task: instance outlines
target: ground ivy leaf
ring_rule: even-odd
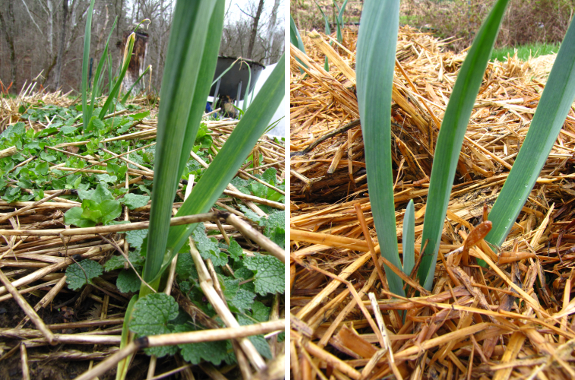
[[[146,205],[150,199],[150,197],[145,195],[140,195],[129,193],[128,193],[120,200],[131,210],[133,210],[137,208],[142,207]]]
[[[195,265],[190,253],[183,253],[178,255],[176,267],[176,273],[179,279],[183,280],[187,280],[191,277],[194,279],[198,279],[198,276]]]
[[[243,255],[243,250],[237,241],[236,241],[232,238],[230,238],[230,244],[228,250],[230,257],[234,260],[236,260]]]
[[[273,241],[281,247],[285,249],[285,211],[282,210],[271,214],[268,217],[264,222],[265,229],[264,234]]]
[[[252,307],[252,314],[253,318],[260,322],[265,322],[269,320],[270,308],[266,306],[262,303],[258,301],[255,301]]]
[[[94,261],[90,260],[84,260],[69,266],[66,270],[66,281],[70,289],[75,290],[80,289],[84,284],[91,283],[91,279],[100,276],[103,272],[103,267],[98,263]]]
[[[269,168],[263,173],[262,177],[264,181],[271,185],[275,186],[276,182],[276,180],[277,170],[274,168]]]
[[[130,268],[130,269],[126,270],[122,270],[118,276],[116,283],[117,288],[123,293],[137,292],[140,288],[141,284],[141,280],[138,277],[134,270]]]
[[[112,256],[104,265],[105,272],[112,271],[118,269],[125,268],[124,264],[127,260],[121,255],[117,256]],[[134,265],[143,265],[144,259],[136,252],[132,251],[128,253],[128,257],[130,261]]]
[[[230,300],[234,298],[236,295],[239,289],[239,284],[240,280],[239,279],[235,279],[228,277],[223,277],[223,281],[222,288],[224,296],[226,300]],[[222,282],[221,280],[220,283]]]
[[[270,349],[269,344],[262,335],[255,335],[247,337],[252,343],[260,354],[264,357],[268,359],[272,358],[271,350]],[[240,325],[244,326],[253,324],[253,321],[249,318],[241,314],[237,314],[237,320]]]
[[[238,312],[244,312],[252,307],[256,294],[247,290],[243,289],[239,289],[234,298],[229,301],[231,307],[235,307]]]
[[[188,362],[192,364],[198,364],[203,360],[208,361],[217,366],[221,364],[221,362],[227,359],[229,355],[226,341],[214,341],[212,342],[204,342],[179,345],[182,357]],[[174,332],[179,332],[196,331],[188,325],[177,325]]]
[[[176,346],[162,346],[160,347],[153,347],[144,349],[145,353],[150,356],[155,356],[159,358],[163,357],[167,355],[175,355],[177,352],[178,347]]]
[[[278,259],[272,256],[261,256],[247,257],[245,260],[245,264],[247,268],[255,272],[255,290],[258,294],[263,295],[270,293],[279,293],[283,294],[285,290],[284,276],[285,270],[284,264]]]
[[[153,293],[139,299],[134,306],[133,317],[129,324],[130,331],[142,336],[164,334],[172,332],[167,327],[168,321],[175,319],[178,315],[178,305],[174,298],[164,293]]]
[[[192,236],[197,248],[201,255],[205,259],[211,259],[214,266],[224,266],[227,262],[227,255],[219,250],[218,244],[207,237],[203,223],[199,223],[199,225],[194,231]]]
[[[139,230],[127,231],[126,234],[126,240],[131,247],[138,250],[141,249],[144,239],[147,235],[148,231],[148,229],[143,229],[145,230]]]

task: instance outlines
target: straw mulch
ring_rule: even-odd
[[[66,286],[65,269],[77,261],[89,258],[103,264],[113,255],[128,251],[129,247],[120,231],[125,230],[125,225],[101,226],[86,229],[64,226],[63,214],[81,203],[60,197],[71,191],[47,190],[45,199],[38,202],[18,202],[10,204],[0,199],[0,267],[4,277],[0,286],[0,377],[23,375],[29,368],[32,376],[52,378],[74,377],[116,352],[119,346],[125,310],[132,294],[122,294],[115,285],[118,271],[106,272],[77,292],[69,290]],[[255,163],[255,167],[244,166],[237,175],[248,180],[270,167],[276,168],[278,183],[283,182],[285,163],[285,147],[264,135],[254,149],[254,157],[262,155],[263,160]],[[217,218],[205,224],[207,231],[220,231],[211,235],[220,241],[229,243],[229,237],[233,237],[241,244],[247,256],[261,250],[258,244],[263,235],[252,226],[248,232]],[[71,105],[72,101],[64,96],[25,91],[17,97],[0,99],[2,105],[0,117],[4,126],[19,121],[19,104],[36,104],[41,100],[46,104]],[[243,220],[244,227],[250,223],[239,206],[246,206],[260,216],[266,215],[258,205],[262,204],[280,209],[286,208],[283,204],[252,196],[246,196],[234,187],[229,187],[216,204]],[[205,121],[214,141],[210,157],[215,157],[239,121],[227,119],[223,121]],[[190,314],[195,321],[206,328],[220,326],[193,304],[174,282],[172,293],[182,309]],[[194,379],[191,367],[180,358],[167,357],[159,360],[156,375],[178,367],[177,372],[186,379]],[[136,138],[155,144],[157,118],[143,120],[137,127],[140,132],[123,135],[119,139],[132,140]],[[131,223],[142,222],[137,229],[146,229],[151,205],[147,205],[132,211],[125,209],[121,219]],[[24,307],[15,303],[4,281],[9,281],[40,316],[39,320],[32,321],[24,314]],[[154,171],[143,166],[130,166],[124,187],[154,177]],[[128,378],[146,378],[150,358],[146,355],[137,355]],[[284,314],[282,299],[277,294],[273,299],[271,319],[280,320]],[[208,363],[202,363],[202,372],[224,379],[224,374],[238,367],[229,366],[222,372]],[[274,357],[283,358],[283,343],[271,337],[271,349]],[[90,173],[106,171],[94,170],[93,165],[107,165],[97,157],[92,157],[87,168],[79,171]],[[50,345],[46,334],[39,330],[39,325],[43,325],[52,332],[55,345]],[[239,365],[242,371],[253,372],[243,353]],[[27,127],[38,130],[46,127],[42,124],[25,120]],[[145,105],[147,100],[140,97],[133,102]],[[175,202],[173,206],[174,214],[183,202]],[[74,146],[46,147],[65,150]],[[177,196],[184,197],[181,183]],[[282,360],[274,361],[274,365],[283,365]],[[192,154],[202,165],[201,158]],[[67,170],[60,165],[59,170]]]
[[[381,270],[381,257],[376,268],[372,257],[379,258],[379,245],[371,253],[360,223],[364,217],[374,246],[377,242],[367,190],[362,138],[354,82],[356,31],[346,30],[343,46],[329,45],[332,39],[314,32],[303,37],[308,58],[292,47],[290,52],[309,67],[302,76],[299,63],[292,57],[290,89],[291,118],[290,216],[291,238],[291,368],[294,379],[379,379],[383,378],[442,379],[478,378],[513,379],[535,378],[544,379],[574,378],[575,318],[569,315],[575,311],[571,298],[575,245],[572,231],[574,182],[572,168],[575,145],[575,113],[571,111],[533,191],[506,242],[499,249],[481,241],[464,256],[459,249],[474,226],[479,225],[499,193],[525,137],[549,72],[549,65],[535,65],[510,57],[506,62],[489,64],[466,134],[444,228],[433,291],[416,294],[412,287],[406,299],[390,295]],[[432,160],[438,129],[464,56],[442,51],[442,42],[407,27],[400,29],[391,113],[397,231],[401,255],[402,220],[407,201],[414,199],[416,213],[416,260],[417,264]],[[329,56],[330,72],[324,72],[324,53]],[[487,260],[487,266],[479,266],[475,258]]]

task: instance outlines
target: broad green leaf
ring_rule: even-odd
[[[134,210],[141,207],[146,206],[151,197],[144,195],[140,195],[136,194],[128,193],[121,199],[122,203],[126,205],[130,210]]]
[[[255,335],[247,337],[256,348],[261,355],[267,359],[271,359],[272,357],[271,351],[268,343],[262,335]],[[247,317],[241,314],[237,314],[237,319],[240,325],[250,325],[254,323],[254,321]]]
[[[126,259],[121,255],[117,256],[112,256],[104,265],[105,271],[110,271],[123,268],[125,267]],[[140,255],[135,252],[128,252],[128,257],[133,265],[143,265],[143,259]]]
[[[162,100],[158,119],[157,140],[154,168],[155,173],[150,218],[150,230],[153,234],[148,241],[143,279],[155,287],[159,286],[156,280],[161,273],[167,244],[172,205],[181,171],[179,166],[183,154],[188,158],[189,152],[183,152],[183,146],[191,112],[195,114],[195,108],[200,107],[204,108],[209,89],[209,84],[204,88],[198,89],[198,78],[204,57],[205,44],[208,39],[210,22],[222,22],[225,4],[223,0],[212,2],[196,2],[178,1],[175,7],[160,97]],[[192,100],[198,99],[202,96],[202,104],[194,104],[192,109]],[[150,289],[142,286],[141,295],[145,295]],[[169,249],[169,257],[176,253],[179,249]],[[217,49],[211,53],[217,55]]]
[[[82,207],[73,207],[68,210],[64,215],[64,223],[67,225],[74,225],[83,228],[88,227],[92,227],[96,225],[96,222],[82,217],[83,211]]]
[[[455,84],[443,119],[436,146],[430,182],[422,239],[422,247],[427,243],[418,272],[420,282],[426,289],[431,290],[433,282],[437,256],[448,204],[458,162],[462,144],[469,120],[491,53],[507,4],[509,0],[498,0],[480,28],[460,70]]]
[[[142,230],[126,231],[126,240],[131,247],[138,250],[140,249],[144,240],[148,233],[148,229],[147,229]]]
[[[212,80],[215,74],[220,43],[223,30],[224,14],[224,5],[223,1],[219,1],[214,9],[211,20],[209,21],[206,39],[197,78],[196,86],[193,96],[192,103],[184,136],[182,151],[179,164],[178,178],[181,176],[190,157],[190,153],[198,134],[199,130],[202,126],[201,119],[204,113],[206,100],[211,87]],[[203,147],[209,147],[212,143],[212,138],[207,132],[207,127],[203,125],[205,129],[205,136],[202,140]],[[249,80],[247,87],[249,89]]]
[[[391,149],[391,94],[399,20],[399,0],[395,0],[383,2],[378,0],[366,0],[362,13],[357,45],[356,72],[358,103],[364,142],[368,181],[368,187],[374,220],[382,255],[398,268],[402,267],[398,252],[395,219]],[[404,296],[403,281],[385,265],[385,271],[390,289],[393,293]]]
[[[487,219],[493,222],[493,228],[484,240],[498,246],[504,241],[527,199],[564,123],[570,108],[575,98],[575,21],[572,21],[557,56],[528,132],[510,173]]]
[[[233,260],[237,260],[241,257],[243,256],[243,250],[239,244],[235,239],[231,238],[230,239],[230,244],[228,248],[228,253],[229,251],[230,256]]]
[[[208,212],[223,191],[230,182],[265,130],[282,100],[285,92],[285,56],[282,56],[278,63],[249,108],[236,127],[220,151],[206,170],[188,198],[180,208],[175,216],[182,216]],[[185,243],[188,237],[196,227],[196,223],[191,225],[174,226],[169,229],[168,246],[168,254],[161,268],[166,268],[174,255]],[[171,199],[168,208],[171,209]]]
[[[69,288],[73,290],[77,290],[86,284],[91,283],[92,279],[99,276],[103,273],[103,269],[101,265],[94,261],[90,260],[84,260],[77,263],[70,265],[66,270],[66,281]]]

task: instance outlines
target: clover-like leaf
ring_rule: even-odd
[[[103,273],[103,269],[101,265],[95,261],[89,260],[84,260],[77,263],[70,265],[66,270],[66,281],[70,289],[75,290],[80,289],[84,285],[90,283],[92,279],[99,276]]]

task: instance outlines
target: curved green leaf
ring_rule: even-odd
[[[415,236],[414,230],[415,226],[414,205],[413,200],[410,200],[406,208],[404,216],[403,225],[402,243],[403,253],[403,271],[408,277],[413,269],[415,263],[415,254],[414,250]]]
[[[528,132],[510,173],[489,215],[488,219],[493,222],[493,228],[484,240],[498,246],[502,244],[519,214],[528,197],[562,127],[575,97],[575,21],[572,21],[557,56]]]
[[[357,94],[365,151],[369,192],[374,220],[382,255],[398,268],[402,267],[398,252],[393,192],[393,182],[391,148],[391,97],[399,19],[399,0],[383,2],[378,0],[365,0],[357,43],[356,66]],[[385,265],[385,270],[390,290],[396,294],[404,296],[403,281]]]
[[[196,214],[209,211],[226,187],[231,181],[267,127],[285,95],[285,55],[282,55],[275,68],[242,118],[224,145],[193,189],[190,195],[180,208],[176,216],[183,216]],[[175,254],[179,251],[198,224],[172,226],[169,231],[167,250],[161,272],[167,267]]]
[[[498,0],[482,25],[460,70],[447,107],[438,138],[433,164],[423,230],[422,247],[427,243],[418,272],[420,283],[427,289],[431,291],[439,246],[452,186],[462,144],[469,120],[484,74],[507,4],[509,0]]]
[[[201,108],[205,107],[205,102],[208,96],[207,91],[202,94],[195,94],[199,74],[204,52],[204,47],[208,38],[208,28],[217,2],[195,1],[178,1],[175,7],[160,97],[162,101],[158,118],[157,141],[154,168],[155,172],[150,216],[149,237],[147,241],[147,256],[142,278],[149,283],[160,273],[167,242],[172,206],[180,173],[179,166],[193,100],[202,95]],[[149,290],[144,284],[141,289],[140,296],[147,294]],[[218,7],[223,13],[222,0],[218,0]],[[157,282],[150,285],[157,288]]]

